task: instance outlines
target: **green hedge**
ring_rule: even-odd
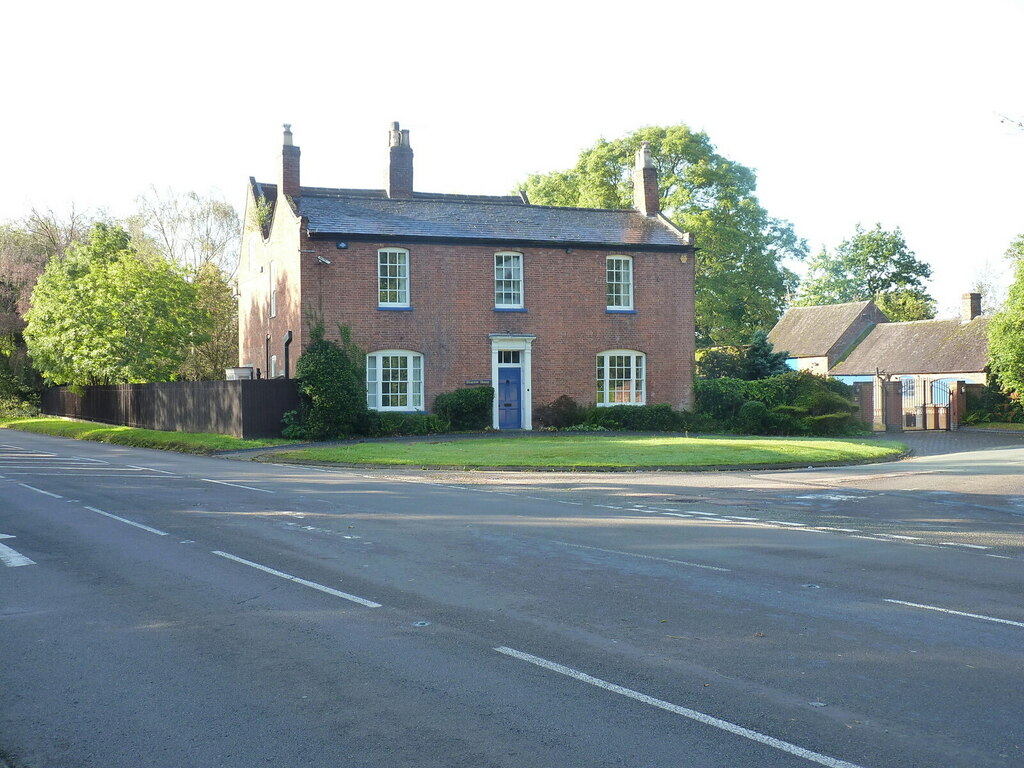
[[[462,388],[452,392],[439,394],[434,400],[433,413],[449,424],[452,431],[474,431],[487,429],[492,423],[492,413],[494,394],[494,389],[489,386]]]

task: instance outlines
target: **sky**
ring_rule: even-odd
[[[643,126],[684,124],[707,133],[719,153],[757,171],[757,196],[771,215],[791,221],[812,252],[834,248],[860,225],[902,229],[909,247],[934,270],[930,289],[943,313],[956,313],[960,297],[980,278],[1009,283],[1003,252],[1024,228],[1024,129],[999,119],[1024,120],[1023,0],[926,0],[771,0],[651,0],[640,4],[522,0],[518,3],[434,2],[339,3],[187,0],[170,3],[50,1],[5,7],[0,72],[5,109],[0,117],[0,222],[19,219],[33,207],[60,213],[71,207],[125,217],[149,187],[220,196],[242,209],[248,177],[276,181],[283,123],[290,123],[302,152],[303,185],[381,188],[390,122],[410,129],[418,191],[505,195],[531,173],[564,169],[599,138],[615,139]]]

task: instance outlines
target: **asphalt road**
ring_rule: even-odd
[[[14,768],[177,766],[832,766],[1024,766],[1024,531],[1024,443],[1007,438],[970,438],[892,465],[789,472],[726,473],[536,474],[335,471],[210,459],[67,441],[7,431],[0,434],[0,535],[0,609],[0,754]]]

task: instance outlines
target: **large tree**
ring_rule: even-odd
[[[707,135],[682,125],[664,127],[646,127],[616,141],[601,140],[581,154],[575,166],[569,170],[529,176],[523,186],[533,204],[606,208],[631,208],[633,203],[632,170],[635,154],[643,142],[648,142],[658,173],[662,211],[682,229],[694,234],[697,247],[696,321],[698,341],[702,346],[744,343],[756,329],[774,326],[789,293],[796,287],[796,276],[782,264],[785,259],[803,259],[807,247],[796,237],[790,223],[770,216],[755,198],[755,172],[716,153]]]
[[[201,305],[210,315],[212,322],[208,342],[192,345],[179,373],[182,378],[196,380],[222,379],[225,368],[236,364],[238,352],[238,313],[234,277],[238,263],[241,228],[239,215],[231,204],[218,198],[202,196],[194,192],[179,194],[170,189],[162,192],[153,187],[137,200],[138,210],[127,222],[137,248],[142,251],[150,250],[182,268],[196,287]]]
[[[31,358],[40,372],[49,383],[82,386],[93,384],[161,381],[173,378],[191,346],[206,342],[210,322],[208,313],[199,306],[196,288],[177,267],[163,259],[143,256],[134,249],[127,233],[119,226],[97,222],[84,245],[70,247],[64,257],[51,260],[32,293],[25,336]]]
[[[1001,310],[992,317],[988,329],[990,367],[1004,391],[1024,396],[1024,235],[1019,235],[1007,250],[1006,257],[1014,263],[1014,281],[1010,287],[1007,299]]]
[[[853,237],[843,241],[832,253],[824,248],[810,262],[807,276],[801,285],[797,305],[808,306],[872,300],[894,321],[930,319],[935,316],[935,301],[925,290],[923,282],[932,275],[930,266],[920,261],[909,248],[900,229],[886,231],[877,223],[872,230],[865,230],[858,224]]]

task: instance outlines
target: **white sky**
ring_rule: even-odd
[[[707,132],[720,153],[758,171],[758,195],[771,214],[791,221],[813,250],[835,246],[860,224],[902,228],[911,250],[934,267],[932,291],[942,309],[953,308],[981,270],[1004,269],[1003,251],[1024,227],[1024,132],[999,122],[999,113],[1024,121],[1024,61],[1018,44],[1024,31],[1024,0],[923,1],[655,0],[640,4],[525,0],[515,3],[453,2],[312,3],[305,0],[157,3],[54,1],[5,6],[0,64],[5,116],[0,121],[0,221],[19,218],[33,206],[61,211],[73,204],[123,217],[149,186],[222,195],[241,209],[247,177],[275,181],[283,122],[291,123],[302,154],[302,184],[381,188],[387,131],[393,119],[411,130],[419,191],[505,194],[528,174],[566,168],[599,137],[616,138],[642,126],[682,123]]]

